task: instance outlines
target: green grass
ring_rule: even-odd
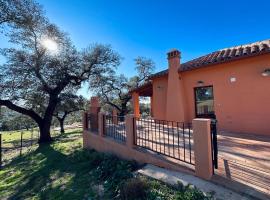
[[[56,137],[55,141],[49,145],[44,145],[32,147],[30,151],[24,152],[22,156],[17,156],[0,171],[0,199],[70,199],[74,200],[79,199],[125,199],[123,194],[129,195],[129,191],[134,191],[134,181],[129,182],[134,179],[134,170],[138,167],[136,163],[122,160],[112,155],[100,153],[93,150],[86,150],[82,148],[82,139],[80,130],[70,131],[64,135]],[[135,187],[138,190],[133,198],[130,195],[128,199],[143,199],[134,197],[138,194],[146,195],[144,199],[181,199],[185,200],[198,199],[206,199],[202,193],[195,189],[185,188],[177,186],[173,187],[157,181],[143,177],[137,177],[136,180],[139,179],[139,186],[142,182],[144,187]]]
[[[23,140],[30,140],[32,137],[35,140],[37,140],[39,136],[38,128],[34,128],[32,129],[27,130],[11,131],[7,131],[1,132],[2,136],[2,139],[3,143],[13,143],[19,144],[21,139],[21,134],[22,132]],[[51,131],[52,138],[53,137],[55,137],[59,135],[60,134],[56,131]],[[76,130],[81,130],[79,129],[73,129]]]
[[[38,128],[32,128],[34,129],[27,130],[13,131],[9,131],[1,132],[2,138],[2,161],[4,164],[7,163],[15,157],[16,157],[22,153],[25,153],[37,148],[38,146],[39,133]],[[60,135],[59,131],[55,131],[51,130],[51,135],[54,139],[55,138],[59,137]],[[72,131],[81,131],[81,129],[77,128],[73,129],[66,130],[69,132]],[[22,138],[22,149],[21,146],[21,136]]]

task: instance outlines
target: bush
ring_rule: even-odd
[[[209,200],[213,197],[206,195],[195,187],[191,185],[184,186],[180,183],[178,183],[176,187],[177,191],[175,195],[175,199],[178,200]]]
[[[206,200],[211,199],[211,197],[205,196],[204,193],[195,188],[193,189],[186,189],[186,190],[181,192],[177,192],[175,198],[177,200]]]
[[[184,186],[180,183],[174,186],[171,186],[156,180],[142,176],[135,178],[132,172],[138,168],[138,164],[136,162],[132,162],[124,160],[122,160],[115,156],[110,154],[100,153],[94,150],[81,150],[76,151],[71,155],[70,161],[75,164],[81,164],[81,171],[85,170],[88,171],[89,179],[94,180],[94,185],[102,185],[104,189],[104,195],[101,199],[112,199],[135,200],[145,200],[143,199],[151,200],[162,199],[185,200],[207,200],[212,198],[207,196],[196,188],[189,186]]]
[[[144,181],[138,178],[131,178],[133,179],[129,179],[126,183],[122,185],[120,192],[120,198],[123,200],[143,200],[147,198],[147,192],[149,188],[149,187],[146,181]]]
[[[128,179],[132,178],[133,176],[132,172],[135,168],[134,163],[127,161],[121,160],[117,157],[112,155],[106,154],[104,154],[104,158],[98,167],[94,170],[93,174],[99,181],[104,182],[105,193],[108,195],[108,199],[113,198],[119,195],[120,185]]]

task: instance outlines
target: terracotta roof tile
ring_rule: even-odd
[[[229,48],[222,49],[200,57],[189,61],[180,65],[179,71],[187,71],[205,67],[211,65],[227,62],[247,57],[254,56],[266,53],[270,53],[270,40],[262,40],[264,41],[260,41],[244,45],[237,46]],[[168,74],[168,70],[164,70],[152,75],[150,78],[153,78],[163,76]]]

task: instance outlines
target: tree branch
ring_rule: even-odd
[[[39,124],[42,122],[42,118],[35,112],[32,110],[21,107],[14,104],[11,101],[7,100],[0,100],[0,106],[5,106],[10,109],[17,112],[30,117]]]

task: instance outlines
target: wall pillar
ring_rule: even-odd
[[[199,177],[208,180],[210,180],[213,174],[212,152],[211,134],[211,130],[210,126],[211,124],[211,120],[209,119],[193,119],[193,132],[194,146],[195,166],[195,175]]]
[[[104,129],[105,127],[105,123],[104,125],[105,121],[105,114],[100,112],[99,114],[98,112],[98,134],[102,137],[106,136],[105,135],[105,131]]]
[[[83,112],[82,114],[82,118],[83,134],[83,147],[86,148],[88,144],[88,134],[87,136],[88,132],[87,134],[88,126],[88,114],[87,112]]]
[[[128,114],[130,115],[126,115],[125,121],[126,127],[126,143],[128,148],[134,148],[135,144],[134,138],[135,134],[134,119],[134,115],[132,114]]]
[[[112,118],[113,124],[117,125],[118,123],[118,110],[114,108],[113,109],[112,114]]]
[[[82,117],[82,122],[83,130],[87,130],[88,128],[88,113],[87,112],[83,112]]]
[[[140,113],[139,98],[139,94],[137,92],[133,92],[132,95],[133,112],[134,116],[136,117],[140,117]]]
[[[101,108],[98,97],[92,97],[90,101],[89,111],[90,117],[91,118],[90,121],[90,127],[87,127],[92,131],[97,131],[98,129],[98,113],[99,113]]]
[[[153,114],[154,111],[153,106],[154,101],[153,103],[154,99],[152,95],[150,98],[150,116],[153,117],[154,116],[154,112]]]

